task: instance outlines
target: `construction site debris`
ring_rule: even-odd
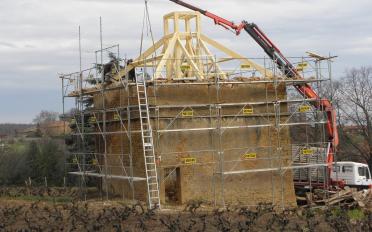
[[[372,209],[372,189],[366,189],[359,191],[354,188],[346,187],[342,190],[337,192],[319,189],[315,190],[312,194],[311,192],[306,193],[306,197],[297,197],[297,200],[306,201],[307,205],[304,207],[315,206],[329,206],[338,205],[350,207],[354,207],[357,206],[363,208]]]

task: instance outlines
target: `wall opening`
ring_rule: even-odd
[[[181,204],[181,198],[180,169],[179,167],[174,167],[170,168],[165,168],[164,171],[164,175],[165,195],[165,203],[170,205],[175,204]]]

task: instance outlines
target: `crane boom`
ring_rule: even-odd
[[[210,12],[206,11],[180,0],[169,0],[177,4],[198,12],[214,20],[215,24],[219,25],[227,29],[231,29],[235,31],[236,35],[240,35],[243,29],[262,47],[265,52],[277,65],[280,70],[282,70],[285,76],[292,79],[303,79],[303,77],[299,74],[297,70],[291,63],[282,53],[279,49],[265,34],[256,24],[243,21],[239,24],[235,24],[234,22],[227,20]],[[300,94],[309,99],[315,100],[312,102],[316,108],[327,113],[327,122],[326,127],[328,135],[328,139],[330,146],[328,153],[327,161],[330,166],[333,162],[333,157],[339,143],[339,141],[336,120],[336,113],[329,99],[321,99],[314,89],[309,84],[305,83],[306,84],[295,84],[294,86]]]

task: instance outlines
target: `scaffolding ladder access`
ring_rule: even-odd
[[[147,95],[146,84],[145,71],[140,74],[136,74],[136,86],[138,102],[139,113],[140,119],[142,140],[145,168],[147,182],[148,200],[149,209],[150,208],[160,207],[160,197],[159,190],[158,177],[156,163],[156,159],[154,149],[154,145],[151,125],[149,108]]]

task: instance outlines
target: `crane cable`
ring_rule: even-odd
[[[141,57],[143,50],[145,29],[147,33],[147,37],[150,33],[150,35],[153,47],[155,44],[153,33],[152,26],[150,18],[148,4],[148,0],[144,0],[145,5],[144,10],[142,27],[141,40],[140,50],[139,59],[141,59],[142,58],[143,60],[144,69],[146,69],[146,63],[148,62],[145,62],[146,57],[145,57]],[[156,57],[156,51],[155,49],[153,55],[152,53],[152,58]],[[155,64],[156,60],[154,59],[152,59],[154,64]],[[143,74],[145,75],[145,70],[143,70]],[[154,70],[155,65],[152,65],[152,66]]]
[[[153,34],[152,25],[150,18],[148,4],[148,0],[144,0],[145,5],[144,10],[142,27],[141,40],[140,51],[140,55],[142,54],[143,50],[143,46],[145,30],[146,28],[147,36],[150,34],[151,39],[152,43],[152,45],[155,45],[155,42]],[[156,54],[156,51],[155,52]]]

